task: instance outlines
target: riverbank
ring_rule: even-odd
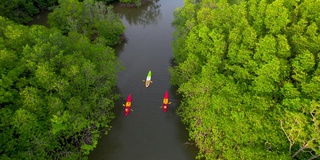
[[[141,4],[139,5],[138,5],[135,3],[125,3],[119,2],[120,6],[125,7],[141,7],[141,6],[146,4],[152,1],[153,0],[141,0]]]

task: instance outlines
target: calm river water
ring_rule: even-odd
[[[173,21],[173,11],[178,7],[183,7],[183,0],[158,0],[147,4],[139,8],[130,8],[122,7],[117,4],[114,5],[115,12],[119,14],[127,28],[125,34],[128,39],[126,43],[117,47],[117,52],[118,56],[124,65],[126,69],[118,74],[118,88],[122,97],[119,103],[116,107],[116,118],[111,122],[112,128],[107,135],[103,136],[99,141],[98,145],[89,156],[89,160],[194,160],[198,151],[195,146],[188,143],[188,133],[185,126],[181,123],[180,119],[176,114],[176,108],[178,107],[180,99],[175,93],[176,90],[170,85],[170,75],[168,70],[171,65],[172,57],[172,48],[170,43],[173,39],[171,22]],[[132,94],[132,109],[134,110],[128,117],[124,116],[123,111],[122,103],[124,103],[128,94]],[[165,114],[160,107],[165,91],[169,91],[169,99],[172,103],[169,107],[169,111]],[[152,78],[153,82],[147,89],[143,82],[149,70],[153,73]]]

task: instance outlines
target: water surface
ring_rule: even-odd
[[[180,98],[175,94],[176,90],[170,85],[170,75],[168,70],[171,65],[172,57],[172,48],[170,43],[173,39],[172,33],[174,29],[171,25],[173,18],[173,11],[178,7],[183,7],[183,0],[157,0],[149,3],[139,8],[125,8],[115,3],[114,11],[119,14],[127,28],[125,34],[128,39],[127,42],[117,47],[117,52],[118,56],[124,65],[126,69],[118,74],[118,79],[117,86],[122,97],[119,104],[116,107],[116,117],[111,124],[113,126],[108,135],[103,136],[99,141],[97,147],[89,156],[89,160],[192,160],[196,158],[197,150],[194,145],[189,145],[188,138],[188,133],[185,126],[181,123],[179,116],[176,115],[176,109],[179,104]],[[127,117],[123,115],[123,108],[121,103],[125,103],[126,98],[128,94],[132,94],[132,107],[134,111]],[[162,103],[164,92],[169,90],[169,100],[172,102],[167,113],[163,112],[160,107]],[[152,70],[152,77],[153,83],[146,89],[142,80],[145,79],[149,70]]]

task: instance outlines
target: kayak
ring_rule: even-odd
[[[128,116],[130,114],[131,108],[131,103],[132,99],[131,94],[129,94],[126,101],[124,112],[125,116]]]
[[[163,112],[167,112],[168,110],[169,100],[168,91],[166,91],[164,95],[162,108],[163,110]]]
[[[150,83],[152,82],[151,79],[152,74],[150,70],[147,75],[146,81],[145,82],[145,86],[148,87],[149,87]]]

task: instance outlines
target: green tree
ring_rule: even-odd
[[[131,4],[132,3],[138,6],[141,6],[142,4],[142,0],[118,0],[122,3],[127,3]]]
[[[18,23],[25,24],[29,23],[33,18],[33,17],[41,11],[47,9],[55,4],[57,0],[13,0],[15,1],[0,0],[0,16],[6,17]]]
[[[287,159],[295,158],[304,159],[314,159],[319,157],[319,124],[318,120],[319,100],[319,62],[318,58],[320,49],[317,43],[319,39],[318,19],[314,16],[320,13],[313,8],[319,4],[313,0],[307,1],[284,1],[280,0],[264,1],[223,1],[205,0],[198,2],[187,0],[182,8],[176,10],[173,24],[176,28],[174,42],[172,43],[176,65],[170,69],[172,84],[179,87],[178,92],[182,94],[183,99],[178,111],[184,123],[188,124],[190,139],[194,140],[200,152],[197,158],[216,159]]]
[[[59,1],[59,5],[53,12],[49,14],[48,18],[48,22],[51,26],[60,29],[65,35],[72,31],[80,33],[86,35],[90,39],[96,43],[104,43],[109,46],[114,45],[120,43],[120,36],[124,33],[125,27],[122,22],[118,15],[113,12],[112,6],[107,6],[101,2],[97,2],[93,0],[84,0],[82,3],[77,0],[65,0],[63,1]]]
[[[68,37],[61,34],[59,30],[46,28],[42,26],[35,26],[29,27],[18,25],[0,17],[0,38],[2,42],[0,48],[0,87],[0,138],[4,141],[0,142],[1,159],[84,159],[97,144],[101,128],[109,128],[110,121],[114,118],[114,114],[111,110],[114,106],[114,101],[120,96],[113,93],[116,85],[116,74],[121,68],[120,62],[116,57],[113,49],[101,43],[92,44],[88,38],[75,32],[69,32]]]

